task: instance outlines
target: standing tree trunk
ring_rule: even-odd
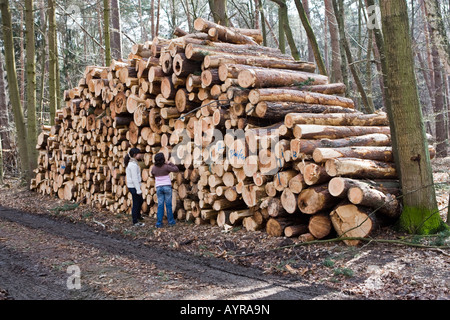
[[[103,0],[103,23],[104,33],[105,55],[105,61],[107,67],[111,64],[111,51],[110,30],[110,0]]]
[[[429,152],[419,100],[414,69],[414,62],[409,31],[409,25],[406,0],[381,1],[381,11],[387,67],[386,77],[389,85],[387,89],[390,101],[389,112],[393,148],[398,149],[398,157],[396,161],[397,171],[399,175],[402,188],[404,206],[399,222],[401,228],[410,233],[428,234],[440,230],[443,225],[437,205]]]
[[[3,58],[0,54],[0,137],[2,141],[3,150],[4,149],[10,150],[13,144],[11,140],[9,117],[8,104],[6,94],[6,90],[4,73],[3,64]]]
[[[34,27],[34,9],[33,0],[26,0],[25,3],[26,38],[26,60],[27,82],[27,115],[28,137],[27,141],[28,145],[29,159],[29,170],[30,174],[37,167],[38,151],[36,148],[37,140],[36,102],[36,83],[35,60],[35,50]]]
[[[301,1],[299,0],[295,0],[295,4],[297,8],[299,15],[308,38],[310,47],[313,52],[314,58],[319,69],[319,73],[323,75],[327,75],[327,71],[321,54],[318,45],[314,32],[310,24],[309,19]]]
[[[341,58],[340,60],[341,55],[339,41],[339,36],[337,27],[337,23],[332,4],[332,0],[324,0],[326,13],[328,20],[328,26],[330,37],[331,47],[332,53],[331,70],[332,70],[330,79],[332,83],[343,83],[344,81],[342,72],[341,67]]]
[[[111,22],[112,27],[111,40],[111,58],[117,60],[122,58],[122,47],[120,19],[120,9],[118,0],[111,0]]]
[[[227,13],[227,0],[208,0],[211,13],[213,17],[215,23],[225,26],[229,26],[229,19]]]
[[[450,74],[450,44],[447,37],[443,18],[441,13],[439,1],[437,0],[428,0],[424,2],[427,12],[427,19],[430,25],[432,33],[435,39],[436,46],[442,61],[445,63],[445,69],[447,74]]]
[[[301,0],[302,9],[304,12],[309,24],[310,19],[311,21],[309,6],[309,0]],[[312,46],[311,41],[308,41],[308,61],[314,61],[315,58],[314,53]],[[298,10],[299,6],[297,4],[298,0],[294,0]]]
[[[286,36],[289,46],[291,50],[291,54],[295,60],[300,60],[300,54],[296,46],[295,41],[293,37],[292,31],[290,27],[287,7],[286,0],[271,0],[279,5],[279,24],[280,30],[279,28],[280,40],[280,49],[283,53],[283,50],[281,50],[281,46],[285,47],[284,39],[285,40],[284,36]]]
[[[444,83],[441,71],[442,70],[442,66],[438,50],[435,44],[433,42],[432,51],[433,62],[434,76],[434,112],[436,140],[436,157],[443,158],[447,156],[447,149],[448,145],[447,134],[447,129],[445,123],[445,116],[444,87]],[[434,37],[432,34],[432,40]]]
[[[55,5],[54,0],[48,0],[48,11],[49,29],[48,36],[49,58],[49,98],[50,120],[50,124],[53,125],[55,124],[55,118],[57,107],[57,69],[57,53],[56,30]]]
[[[27,145],[27,135],[23,112],[20,97],[19,88],[17,80],[17,76],[15,60],[11,15],[8,0],[0,0],[0,5],[2,20],[3,35],[4,41],[5,62],[7,74],[9,93],[13,111],[17,133],[19,151],[21,167],[21,172],[23,177],[28,178],[30,174],[29,171],[29,159]]]
[[[344,11],[344,7],[343,0],[337,0],[333,0],[333,6],[335,14],[337,19],[338,27],[341,39],[346,55],[347,61],[357,88],[362,100],[367,113],[373,113],[375,110],[372,98],[368,97],[362,84],[358,70],[353,62],[353,58],[350,49],[349,43],[345,34]],[[338,6],[338,1],[340,2]]]

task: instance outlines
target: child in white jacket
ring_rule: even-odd
[[[140,157],[141,153],[140,149],[136,148],[132,148],[124,158],[124,163],[126,167],[126,175],[127,187],[132,195],[133,204],[132,207],[132,219],[133,225],[140,226],[144,226],[145,224],[138,221],[143,220],[141,214],[141,210],[143,202],[141,187],[141,170],[137,161]]]

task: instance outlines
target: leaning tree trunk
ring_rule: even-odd
[[[319,73],[323,75],[327,75],[327,71],[321,54],[318,45],[314,32],[310,24],[309,19],[301,1],[299,0],[295,0],[295,4],[297,8],[298,12],[304,28],[306,32],[311,48],[314,54],[314,58],[317,64],[319,71]]]
[[[427,140],[418,96],[411,45],[407,8],[405,0],[381,1],[381,8],[382,22],[386,53],[388,89],[390,101],[389,112],[393,148],[398,148],[398,158],[396,164],[402,188],[404,209],[399,220],[400,225],[406,232],[425,234],[435,232],[442,227],[442,222],[437,205]]]
[[[2,18],[3,36],[4,42],[5,62],[7,75],[10,99],[13,111],[17,133],[21,167],[21,172],[24,177],[28,177],[29,173],[29,159],[27,145],[27,136],[20,96],[17,78],[13,40],[11,15],[8,0],[0,0],[0,6]]]

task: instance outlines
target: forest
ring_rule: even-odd
[[[367,114],[383,111],[388,114],[394,156],[403,192],[403,226],[411,232],[428,233],[441,230],[444,224],[438,213],[431,169],[427,137],[432,137],[432,153],[435,158],[448,158],[450,109],[449,95],[450,45],[448,41],[450,2],[433,0],[222,0],[134,0],[130,1],[108,0],[89,1],[65,0],[0,0],[2,53],[0,57],[0,121],[1,145],[0,178],[6,174],[24,177],[25,183],[30,183],[38,164],[38,137],[44,128],[54,125],[56,112],[64,107],[65,92],[77,86],[87,66],[110,66],[112,62],[128,60],[128,56],[138,45],[177,37],[177,32],[196,33],[195,23],[200,18],[228,28],[261,30],[262,46],[278,50],[296,60],[315,64],[315,74],[329,77],[330,83],[345,84],[344,97],[352,100],[357,110]]]

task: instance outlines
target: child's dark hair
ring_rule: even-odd
[[[140,149],[136,148],[132,148],[127,154],[124,159],[125,168],[126,167],[127,167],[129,162],[131,158],[134,158],[137,154],[141,153]]]
[[[165,157],[163,153],[157,153],[155,156],[154,162],[155,166],[160,167],[163,165],[164,165],[165,161]]]

